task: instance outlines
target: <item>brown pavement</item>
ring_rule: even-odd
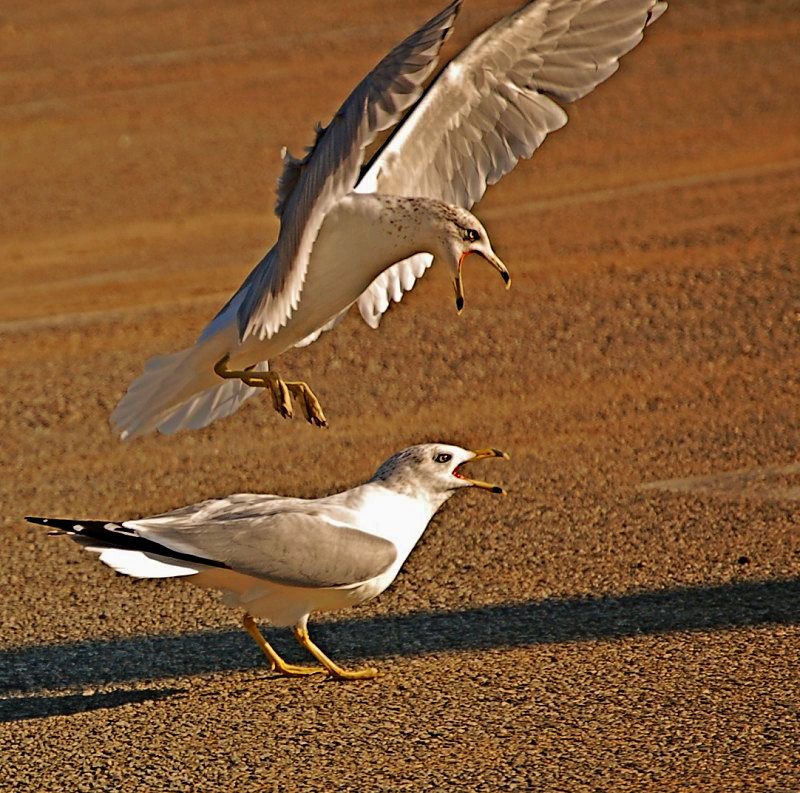
[[[0,471],[0,626],[0,788],[35,790],[782,790],[800,789],[800,375],[800,71],[798,7],[794,2],[676,1],[610,81],[569,110],[570,120],[475,209],[514,276],[510,293],[487,268],[467,266],[465,313],[457,318],[446,273],[433,271],[373,333],[355,315],[311,347],[285,357],[281,372],[308,380],[322,401],[332,427],[323,431],[277,417],[263,398],[204,431],[121,443],[109,433],[108,413],[147,358],[188,344],[274,238],[273,192],[282,144],[298,152],[373,62],[438,6],[428,0],[322,2],[97,0],[10,3],[0,6]],[[138,582],[116,576],[69,542],[23,523],[25,513],[110,518],[143,514],[241,490],[317,496],[361,481],[390,453],[413,442],[436,440],[507,449],[514,459],[482,469],[513,492],[504,500],[477,493],[457,495],[439,514],[393,587],[372,604],[317,621],[312,634],[336,659],[379,665],[377,680],[347,684],[273,677],[232,613],[210,595],[176,581]],[[467,0],[448,54],[516,3]],[[283,631],[273,634],[292,660],[303,661]]]

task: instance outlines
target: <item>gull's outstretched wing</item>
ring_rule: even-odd
[[[665,12],[667,3],[654,0],[534,0],[489,28],[450,62],[370,164],[355,190],[435,198],[470,209],[483,195],[486,189],[515,167],[519,159],[530,157],[548,134],[568,122],[562,106],[583,97],[617,70],[620,58],[642,40],[644,28]],[[429,254],[417,254],[382,273],[359,298],[359,309],[366,322],[376,328],[391,299],[399,300],[431,263]]]
[[[279,181],[276,212],[282,221],[276,245],[250,274],[240,290],[242,297],[237,316],[241,340],[252,334],[263,338],[271,336],[284,325],[298,305],[307,269],[309,255],[326,215],[339,199],[351,191],[357,182],[366,147],[373,141],[377,133],[394,125],[400,117],[422,94],[422,85],[434,69],[441,46],[449,34],[462,0],[453,0],[449,6],[391,51],[353,91],[326,128],[318,127],[316,141],[302,160],[284,154],[284,171]]]
[[[386,571],[397,559],[397,550],[393,543],[353,527],[353,516],[349,509],[332,507],[324,509],[306,508],[300,500],[276,498],[266,501],[264,497],[243,495],[199,504],[157,517],[125,522],[122,527],[148,543],[149,553],[157,553],[153,546],[162,548],[168,558],[171,554],[228,567],[233,570],[284,585],[314,588],[345,586],[368,580]]]

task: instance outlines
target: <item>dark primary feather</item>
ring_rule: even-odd
[[[108,547],[142,552],[183,561],[198,563],[208,566],[227,568],[229,566],[222,562],[190,554],[178,552],[139,536],[134,530],[126,528],[120,524],[108,521],[84,520],[75,520],[26,516],[27,522],[57,529],[58,532],[95,541]]]

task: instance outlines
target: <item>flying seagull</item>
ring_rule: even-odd
[[[119,523],[34,517],[25,518],[70,536],[119,573],[139,578],[183,577],[199,586],[222,591],[225,604],[245,609],[244,626],[270,661],[273,669],[290,676],[324,672],[343,680],[375,677],[376,669],[346,670],[331,660],[309,637],[307,622],[311,612],[339,610],[375,598],[391,584],[437,510],[459,489],[475,487],[503,495],[502,487],[465,477],[460,469],[465,463],[488,458],[508,459],[508,455],[495,449],[472,451],[446,444],[425,444],[409,447],[386,460],[367,483],[327,497],[308,499],[256,494],[238,494],[197,503],[163,514]],[[288,665],[262,637],[254,618],[265,618],[277,627],[293,627],[294,636],[321,664],[320,668]]]
[[[459,313],[463,307],[462,265],[474,253],[497,269],[509,287],[510,274],[493,250],[484,226],[468,211],[490,186],[534,152],[548,133],[563,126],[568,118],[561,106],[584,96],[617,70],[620,57],[639,44],[645,27],[662,15],[668,3],[654,0],[534,0],[478,35],[424,90],[424,84],[434,71],[441,46],[450,34],[462,0],[456,0],[396,47],[358,84],[327,127],[318,126],[315,141],[301,160],[284,151],[284,171],[278,182],[276,212],[280,219],[278,240],[190,348],[150,360],[112,413],[111,423],[124,440],[155,430],[167,433],[204,426],[233,412],[260,388],[269,389],[276,412],[290,418],[295,398],[308,422],[323,427],[327,422],[318,400],[306,382],[286,382],[269,365],[288,348],[306,346],[337,324],[354,302],[369,326],[376,328],[391,301],[399,301],[434,261],[441,261],[451,272]],[[382,130],[395,130],[366,166],[365,150]]]

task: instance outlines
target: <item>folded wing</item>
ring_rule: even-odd
[[[154,518],[126,522],[124,526],[135,531],[136,535],[173,553],[197,559],[207,559],[239,572],[288,586],[324,588],[350,585],[368,580],[388,570],[398,557],[394,543],[353,527],[351,517],[344,509],[334,515],[282,510],[269,514],[258,514],[262,506],[248,506],[244,503],[227,510],[213,510],[214,514],[182,511]]]

